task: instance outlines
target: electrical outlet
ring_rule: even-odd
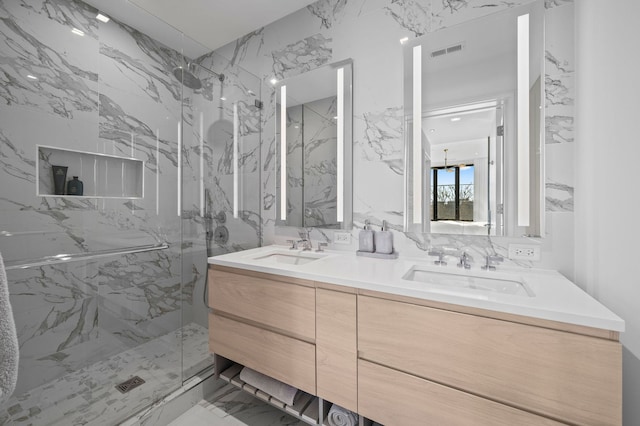
[[[513,260],[523,260],[536,261],[540,260],[540,247],[536,245],[516,244],[509,244],[509,258]]]
[[[351,234],[348,232],[334,232],[334,243],[347,245],[351,243]]]

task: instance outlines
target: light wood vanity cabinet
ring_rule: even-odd
[[[519,414],[523,420],[500,424],[537,424],[524,420],[528,414],[548,417],[564,423],[586,425],[621,425],[621,345],[617,341],[491,318],[455,312],[409,303],[359,295],[358,299],[359,409],[363,415],[376,418],[377,413],[393,413],[399,401],[391,400],[393,394],[382,396],[366,388],[370,385],[375,387],[376,378],[397,376],[397,380],[402,380],[401,371],[411,376],[412,388],[431,389],[428,396],[413,397],[427,405],[432,397],[443,396],[443,391],[433,387],[437,384],[444,385],[451,391],[456,390],[485,399],[484,407],[479,412],[505,413],[504,419],[512,419],[513,411],[496,411],[490,401],[527,412]],[[477,420],[475,412],[469,412],[468,424],[497,424],[497,416],[493,423]],[[435,407],[425,408],[416,403],[414,415],[430,413]],[[364,360],[377,364],[388,371],[382,372],[372,368]],[[454,408],[443,405],[444,413]],[[457,416],[465,416],[464,411],[458,411]]]
[[[617,333],[538,319],[369,291],[230,268],[215,266],[209,269],[210,339],[211,351],[389,426],[422,424],[447,425],[622,425],[622,355]]]

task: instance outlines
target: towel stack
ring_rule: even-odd
[[[327,418],[329,426],[354,426],[358,425],[358,415],[351,411],[341,407],[335,404],[333,404],[329,410]]]
[[[1,254],[0,255],[0,406],[9,399],[15,389],[18,371],[19,349],[14,319],[9,297],[9,291],[7,279]]]
[[[287,405],[293,405],[299,393],[298,389],[251,369],[245,366],[240,373],[240,379],[246,383],[266,393]]]

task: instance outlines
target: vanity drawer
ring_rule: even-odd
[[[405,303],[358,295],[358,343],[359,357],[440,383],[563,421],[586,425],[621,425],[621,347],[618,342],[488,318],[458,313]],[[359,386],[359,393],[365,387]]]
[[[209,272],[209,304],[215,311],[222,312],[258,323],[298,338],[311,342],[315,342],[315,288],[283,281],[284,277],[272,280],[268,274],[247,274],[235,273],[210,267]]]
[[[209,317],[209,345],[210,351],[267,375],[311,394],[316,394],[315,355],[315,345],[240,322],[212,313]]]
[[[358,360],[358,402],[359,414],[388,426],[403,425],[492,426],[527,426],[562,425],[549,419],[457,390],[388,368],[365,361]]]

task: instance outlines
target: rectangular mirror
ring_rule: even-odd
[[[321,67],[303,74],[275,83],[276,107],[276,139],[277,175],[276,191],[277,219],[276,224],[282,226],[335,228],[350,229],[352,222],[352,63],[350,59]]]
[[[431,33],[408,42],[403,46],[405,125],[405,230],[409,232],[509,236],[541,236],[544,231],[544,161],[544,1],[538,0],[523,6],[516,7]]]

